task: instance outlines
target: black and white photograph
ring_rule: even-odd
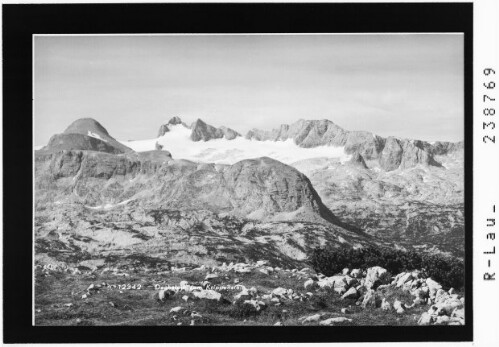
[[[237,3],[183,2],[116,3],[79,0],[53,3],[1,0],[2,24],[2,187],[0,248],[2,253],[1,301],[3,343],[230,343],[335,343],[355,346],[377,343],[495,346],[499,340],[496,315],[498,308],[496,216],[499,205],[499,149],[496,142],[498,28],[494,17],[499,5],[495,0],[454,1],[388,1],[295,3],[278,1]]]
[[[34,37],[34,214],[34,297],[35,325],[217,325],[318,326],[376,325],[401,326],[466,324],[464,317],[464,63],[462,34],[399,34],[109,35],[42,35]]]

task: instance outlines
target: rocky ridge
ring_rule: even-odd
[[[37,195],[41,197],[46,193],[59,196],[62,201],[82,202],[89,206],[94,206],[106,204],[114,205],[130,199],[139,200],[159,208],[172,209],[209,210],[218,213],[223,212],[250,219],[263,220],[320,220],[332,222],[336,220],[334,216],[323,204],[307,177],[294,168],[269,158],[260,158],[252,160],[245,160],[232,165],[199,164],[183,160],[173,160],[168,152],[158,151],[120,155],[90,151],[62,151],[54,153],[37,153],[35,170]]]
[[[309,177],[325,205],[342,220],[378,238],[388,239],[403,247],[408,243],[415,245],[422,250],[430,250],[434,247],[460,257],[464,256],[464,180],[463,155],[460,151],[441,156],[435,156],[444,167],[424,166],[420,165],[409,169],[388,171],[379,170],[375,161],[367,161],[368,170],[359,161],[342,163],[334,160],[322,158],[297,162],[292,165]]]
[[[190,126],[192,132],[190,137],[192,141],[208,141],[213,139],[224,138],[228,140],[232,140],[241,135],[235,131],[229,128],[225,127],[216,128],[206,123],[200,119],[198,119]]]
[[[185,123],[177,116],[170,118],[167,124],[162,124],[159,129],[157,138],[163,136],[170,131],[170,127],[177,125],[182,125],[186,128],[191,129],[191,133],[190,138],[193,141],[207,141],[215,139],[219,139],[224,138],[228,140],[232,140],[236,138],[241,136],[239,133],[232,129],[228,128],[224,126],[217,128],[206,123],[202,120],[198,119],[189,126]]]
[[[35,151],[35,214],[38,251],[64,257],[69,254],[120,253],[125,246],[139,253],[162,252],[162,247],[168,248],[173,239],[185,247],[178,250],[189,257],[197,257],[184,242],[186,234],[194,237],[187,245],[195,245],[194,250],[205,249],[207,258],[228,257],[235,252],[245,257],[264,250],[281,260],[298,261],[305,260],[313,247],[328,244],[344,247],[381,244],[358,230],[343,223],[326,208],[306,176],[290,166],[266,157],[240,161],[233,165],[200,164],[184,160],[175,160],[167,150],[158,150],[142,152],[108,153],[97,150],[52,150]],[[85,129],[82,125],[89,124],[96,127],[98,123],[84,121],[77,123],[80,133],[91,132],[111,140],[109,133],[103,128]],[[211,239],[205,233],[212,233],[216,248],[210,251]],[[201,239],[196,243],[195,232],[202,232]],[[221,244],[228,244],[227,251],[222,252]],[[93,223],[109,227],[95,229]],[[171,124],[177,125],[181,119],[172,119]],[[131,214],[143,216],[138,221]],[[102,216],[95,223],[95,215]]]
[[[185,126],[185,127],[189,127],[177,116],[173,116],[166,124],[162,124],[158,132],[158,137],[164,136],[166,133],[170,131],[170,128],[168,127],[181,124]]]
[[[402,139],[391,137],[386,138],[364,131],[349,131],[345,130],[329,120],[302,120],[289,125],[284,124],[278,129],[268,131],[256,129],[251,130],[246,134],[246,138],[261,141],[284,141],[291,138],[299,146],[308,148],[327,145],[336,146],[344,146],[345,152],[349,154],[358,153],[365,159],[378,161],[381,168],[386,171],[391,171],[399,168],[403,169],[413,167],[420,164],[432,166],[440,166],[433,156],[446,154],[463,149],[463,142],[454,143],[446,142],[440,142],[430,143],[418,140]]]

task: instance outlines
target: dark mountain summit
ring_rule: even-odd
[[[231,140],[241,135],[235,131],[229,128],[224,127],[216,128],[206,123],[200,119],[197,119],[191,126],[192,132],[190,138],[194,141],[208,141],[213,139],[224,138]]]
[[[63,133],[52,136],[47,146],[41,149],[47,151],[70,150],[86,150],[103,152],[117,154],[132,152],[134,151],[116,140],[115,140],[101,124],[92,118],[81,118],[72,123]]]
[[[80,133],[78,134],[88,135],[89,131],[104,138],[111,138],[108,132],[99,122],[92,118],[80,118],[69,125],[63,133],[69,134],[73,134]]]

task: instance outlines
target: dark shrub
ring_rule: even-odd
[[[311,264],[314,270],[327,276],[331,276],[341,272],[343,268],[359,268],[363,270],[373,266],[380,266],[386,269],[393,274],[397,274],[403,271],[422,270],[430,277],[437,281],[447,288],[452,287],[459,289],[464,285],[464,263],[459,259],[447,256],[439,255],[421,255],[413,251],[407,251],[369,247],[360,249],[328,249],[316,248],[313,252],[311,258]]]
[[[424,255],[422,259],[422,269],[433,279],[441,284],[445,287],[452,287],[456,289],[461,289],[464,284],[464,261],[447,256],[437,255]]]
[[[256,308],[251,305],[242,303],[243,302],[238,302],[232,306],[230,311],[229,312],[229,316],[233,317],[234,318],[246,318],[253,317],[257,316],[260,312],[255,309]]]

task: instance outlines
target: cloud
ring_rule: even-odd
[[[252,128],[270,128],[302,118],[328,118],[350,130],[366,130],[382,133],[392,131],[391,135],[446,140],[462,140],[463,118],[463,35],[296,35],[268,36],[204,36],[36,37],[35,45],[35,144],[43,144],[59,129],[64,128],[78,115],[95,117],[104,124],[109,124],[109,131],[116,137],[146,138],[156,131],[160,123],[174,115],[204,119],[211,124],[229,126],[243,133]],[[439,122],[438,119],[456,119],[456,122]]]

